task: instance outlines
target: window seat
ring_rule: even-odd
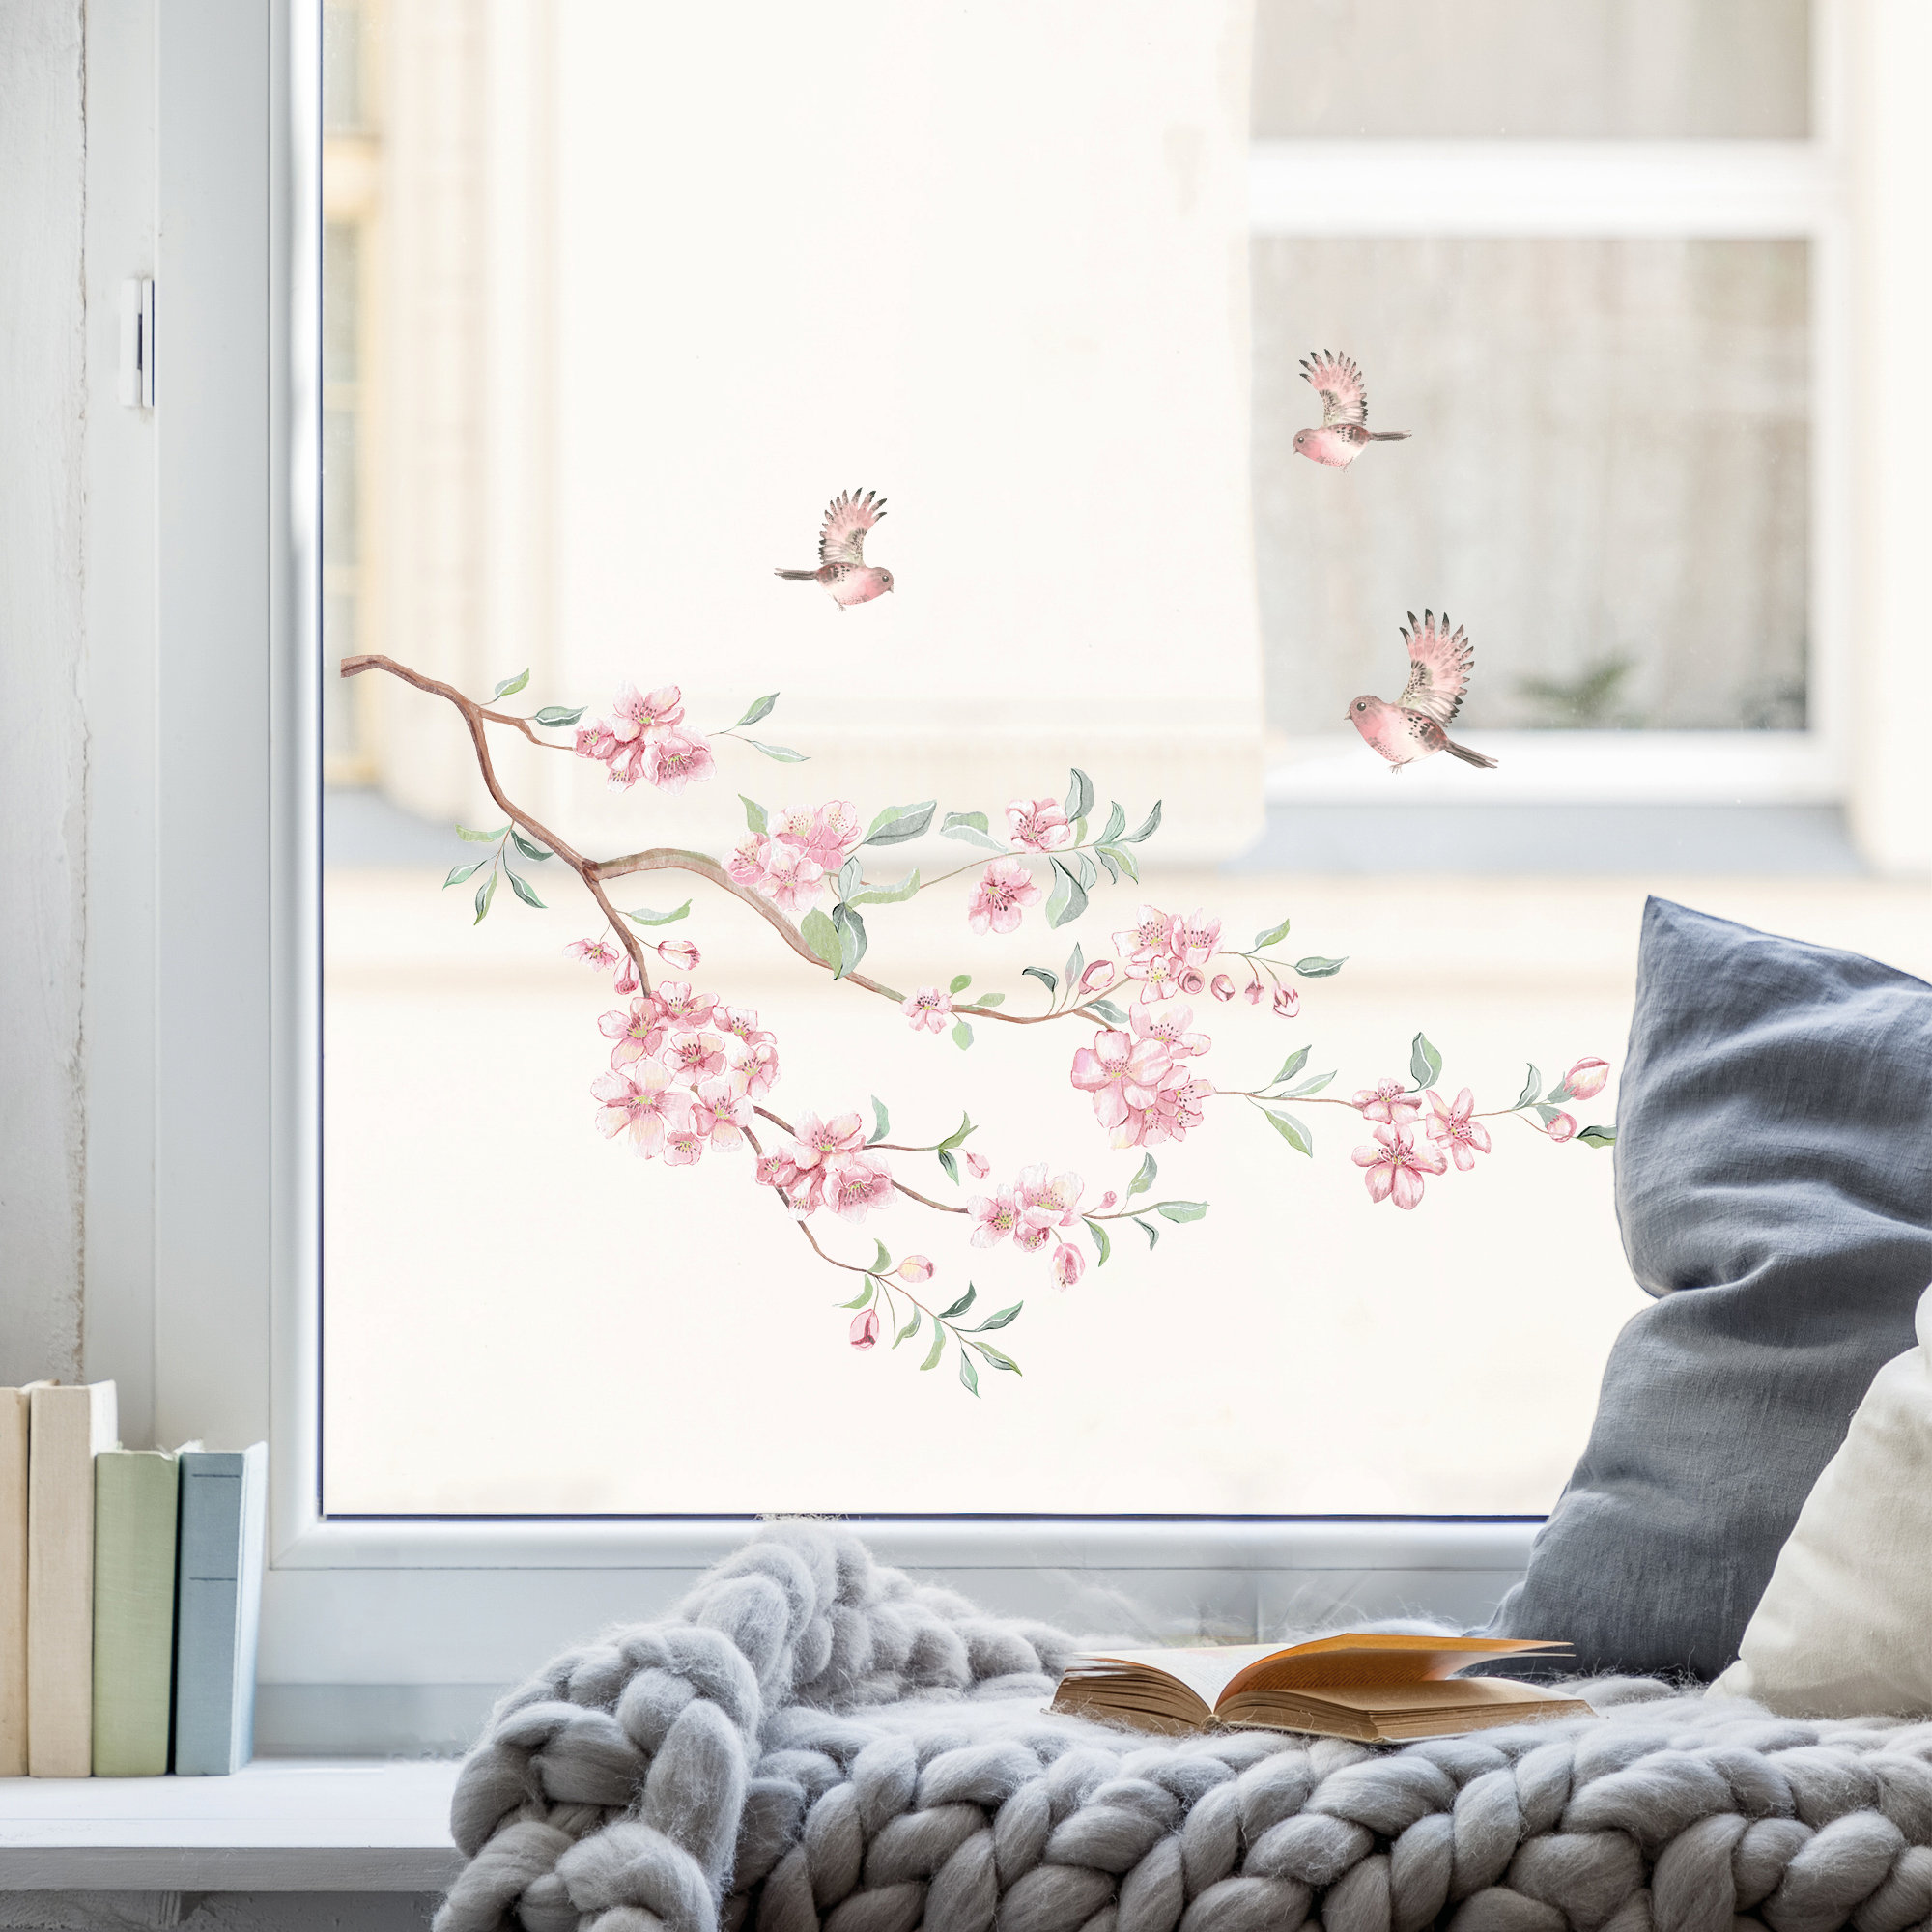
[[[253,1891],[426,1892],[444,1889],[463,1861],[448,1833],[449,1800],[459,1765],[453,1760],[262,1759],[230,1777],[11,1779],[0,1782],[0,1892],[64,1889]]]

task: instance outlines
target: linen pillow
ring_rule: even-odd
[[[1503,1601],[1487,1634],[1562,1638],[1576,1647],[1566,1669],[1717,1676],[1730,1662],[1804,1501],[1880,1367],[1911,1344],[1914,1307],[1932,1275],[1932,986],[1864,957],[1766,934],[1652,897],[1644,910],[1634,1018],[1620,1086],[1615,1179],[1618,1219],[1633,1273],[1658,1302],[1634,1315],[1612,1347],[1585,1453],[1534,1545],[1525,1578]]]
[[[1918,1345],[1881,1368],[1850,1426],[1848,1435],[1812,1489],[1742,1640],[1740,1658],[1713,1687],[1716,1692],[1757,1698],[1781,1714],[1831,1718],[1881,1714],[1917,1717],[1932,1714],[1932,1290],[1917,1307]]]

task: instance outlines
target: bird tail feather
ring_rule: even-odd
[[[1486,769],[1496,769],[1498,761],[1457,742],[1444,739],[1444,749],[1457,758],[1473,766]]]
[[[796,581],[815,581],[817,573],[813,570],[798,570],[776,568],[774,575],[781,579]]]
[[[1408,440],[1413,433],[1407,432],[1370,432],[1370,440],[1377,441]]]

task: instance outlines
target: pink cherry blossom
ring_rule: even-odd
[[[968,1200],[968,1212],[975,1224],[970,1237],[972,1245],[982,1248],[994,1246],[1020,1225],[1024,1211],[1012,1190],[1002,1190],[992,1197],[977,1196]]]
[[[701,737],[672,732],[648,740],[642,759],[642,775],[653,785],[674,794],[681,792],[689,782],[710,779],[715,770],[715,761],[707,743]]]
[[[618,949],[606,939],[580,939],[569,943],[562,949],[567,956],[602,970],[608,970],[616,963],[619,956]]]
[[[1069,1076],[1072,1085],[1090,1094],[1097,1120],[1104,1128],[1117,1128],[1135,1111],[1151,1106],[1154,1092],[1171,1067],[1170,1056],[1159,1042],[1150,1039],[1135,1040],[1129,1033],[1105,1029],[1095,1035],[1093,1045],[1076,1050]]]
[[[1491,1138],[1483,1123],[1472,1118],[1473,1098],[1470,1089],[1464,1088],[1459,1094],[1453,1106],[1445,1106],[1439,1094],[1431,1088],[1426,1096],[1435,1114],[1426,1123],[1429,1136],[1445,1145],[1459,1171],[1466,1172],[1474,1167],[1476,1153],[1492,1151]]]
[[[1414,1121],[1421,1111],[1421,1103],[1406,1093],[1401,1080],[1386,1077],[1372,1088],[1358,1091],[1350,1102],[1370,1121],[1399,1126],[1405,1125]]]
[[[1024,1253],[1035,1253],[1053,1242],[1053,1216],[1038,1209],[1026,1208],[1012,1233],[1015,1243]]]
[[[1236,989],[1235,983],[1229,975],[1223,973],[1215,976],[1211,981],[1209,989],[1216,1000],[1225,1003],[1231,1002],[1236,997]]]
[[[608,1011],[599,1020],[599,1031],[616,1042],[611,1051],[611,1064],[615,1069],[657,1052],[666,1037],[666,1028],[661,1007],[653,996],[645,995],[631,1002],[628,1010]]]
[[[1601,1059],[1587,1058],[1576,1062],[1565,1076],[1563,1086],[1565,1097],[1582,1100],[1593,1098],[1602,1092],[1607,1080],[1609,1070],[1607,1063]]]
[[[1001,859],[990,862],[975,888],[968,908],[968,925],[974,932],[983,934],[989,929],[1002,934],[1016,930],[1021,923],[1023,908],[1039,902],[1041,892],[1024,864],[1015,859]]]
[[[755,1162],[754,1177],[757,1185],[774,1188],[787,1194],[800,1181],[801,1170],[783,1152],[775,1152],[760,1155]]]
[[[1178,969],[1172,955],[1161,951],[1136,955],[1127,968],[1127,977],[1139,983],[1138,999],[1144,1004],[1166,999],[1178,990]]]
[[[1112,1144],[1118,1148],[1138,1145],[1154,1146],[1185,1140],[1186,1134],[1203,1124],[1205,1100],[1212,1094],[1211,1082],[1187,1076],[1181,1068],[1174,1066],[1151,1097],[1151,1103],[1132,1116],[1113,1132]]]
[[[715,1005],[709,1017],[710,1024],[723,1033],[749,1046],[775,1041],[775,1036],[758,1028],[758,1016],[754,1009],[720,1005]]]
[[[1298,1013],[1299,1000],[1298,988],[1277,985],[1272,996],[1272,1009],[1277,1016],[1288,1018],[1295,1017]]]
[[[668,941],[658,943],[655,949],[661,960],[668,964],[688,972],[696,969],[700,962],[700,953],[696,945],[688,941]]]
[[[861,1116],[855,1110],[823,1121],[814,1113],[807,1113],[800,1118],[794,1136],[796,1145],[789,1154],[802,1171],[861,1151],[864,1144],[865,1126]]]
[[[1115,959],[1101,958],[1089,963],[1079,978],[1077,991],[1083,1000],[1107,991],[1122,976],[1122,971]]]
[[[1083,1250],[1069,1242],[1064,1242],[1056,1248],[1051,1264],[1052,1273],[1056,1285],[1063,1290],[1070,1289],[1083,1277],[1086,1267],[1086,1260]]]
[[[1379,1202],[1393,1197],[1397,1208],[1411,1209],[1423,1199],[1424,1175],[1441,1175],[1448,1165],[1444,1155],[1431,1147],[1417,1148],[1407,1127],[1379,1125],[1375,1130],[1377,1144],[1355,1148],[1351,1158],[1366,1171],[1364,1179],[1372,1201]]]
[[[663,1157],[668,1167],[695,1165],[701,1159],[706,1144],[706,1136],[696,1126],[688,1108],[668,1125],[664,1145]]]
[[[765,843],[765,836],[749,832],[739,842],[725,863],[726,872],[736,883],[763,891],[766,881],[766,875],[761,857]]]
[[[591,1094],[601,1103],[594,1123],[607,1139],[626,1130],[638,1151],[647,1156],[661,1150],[669,1126],[683,1123],[683,1097],[670,1091],[670,1072],[659,1063],[648,1061],[639,1065],[634,1074],[614,1071],[598,1076],[591,1084]]]
[[[827,872],[836,872],[864,838],[864,829],[855,805],[849,801],[831,801],[818,807],[810,816],[802,841],[810,856]]]
[[[1198,967],[1205,966],[1217,949],[1222,927],[1222,921],[1199,909],[1187,917],[1176,916],[1170,923],[1168,948],[1182,965]]]
[[[914,1031],[923,1030],[937,1034],[943,1032],[952,1009],[950,994],[936,986],[927,986],[919,989],[900,1005]]]
[[[1247,986],[1241,989],[1241,994],[1251,1006],[1259,1006],[1263,1001],[1264,989],[1258,975]]]
[[[772,1036],[762,1034],[750,1041],[727,1048],[729,1055],[728,1075],[734,1085],[750,1098],[755,1100],[767,1095],[780,1076],[779,1059]]]
[[[715,1148],[734,1150],[744,1145],[743,1129],[751,1123],[751,1104],[727,1082],[713,1080],[699,1084],[691,1104],[691,1119],[694,1131],[708,1139]]]
[[[656,997],[667,1018],[680,1022],[689,1027],[699,1026],[712,1018],[716,1003],[714,996],[695,992],[689,982],[666,981],[657,990]]]
[[[963,1156],[969,1172],[975,1179],[984,1179],[991,1171],[991,1163],[974,1151],[966,1151]]]
[[[888,1208],[894,1190],[889,1168],[882,1154],[863,1149],[856,1152],[842,1153],[826,1164],[825,1196],[828,1205],[841,1219],[861,1223],[868,1211]]]
[[[932,1279],[936,1271],[934,1265],[929,1259],[922,1255],[911,1255],[903,1258],[894,1271],[897,1278],[909,1285],[922,1285]]]
[[[660,1051],[661,1062],[682,1078],[694,1084],[724,1071],[725,1061],[723,1038],[714,1033],[698,1030],[681,1030],[670,1034]]]
[[[609,728],[620,740],[665,736],[684,719],[680,687],[673,685],[657,688],[646,694],[641,694],[628,682],[619,688],[613,707],[618,715]]]
[[[781,838],[768,838],[760,842],[759,859],[762,874],[755,887],[783,911],[797,915],[809,909],[817,896],[825,876],[825,869],[804,847]]]
[[[642,991],[642,981],[638,962],[626,948],[621,958],[618,971],[613,980],[613,990],[620,994],[634,994]]]
[[[1124,956],[1133,957],[1167,949],[1171,923],[1166,913],[1144,903],[1139,909],[1135,926],[1131,930],[1115,932],[1112,936],[1115,951]]]
[[[1137,1040],[1151,1040],[1156,1042],[1175,1058],[1194,1057],[1206,1053],[1213,1043],[1208,1035],[1188,1031],[1193,1013],[1187,1006],[1162,1006],[1151,1009],[1138,1005],[1130,1011],[1129,1022]]]
[[[1012,843],[1032,851],[1051,851],[1068,844],[1074,837],[1063,806],[1052,799],[1027,800],[1012,801],[1007,809]]]
[[[1566,1142],[1575,1136],[1577,1130],[1577,1124],[1574,1117],[1565,1112],[1557,1112],[1544,1126],[1543,1130],[1553,1142]]]
[[[1188,997],[1198,997],[1207,990],[1208,980],[1201,969],[1191,965],[1183,965],[1177,968],[1174,978],[1175,990]]]
[[[851,1347],[862,1351],[872,1348],[879,1339],[880,1323],[876,1308],[868,1308],[855,1315],[850,1325],[848,1337]]]

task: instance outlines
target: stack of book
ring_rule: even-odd
[[[227,1454],[189,1444],[177,1453],[123,1450],[118,1443],[115,1385],[111,1381],[77,1387],[45,1382],[0,1391],[0,1776],[227,1775],[252,1755],[253,1697],[265,1519],[266,1445]]]

